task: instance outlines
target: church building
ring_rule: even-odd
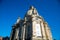
[[[27,12],[24,17],[24,19],[20,19],[20,17],[18,17],[17,21],[12,27],[12,28],[10,36],[10,40],[53,40],[52,37],[51,31],[49,26],[47,22],[45,22],[43,18],[41,18],[43,17],[39,15],[36,9],[36,7],[35,9],[32,5],[29,10]]]

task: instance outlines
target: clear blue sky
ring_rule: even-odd
[[[39,15],[44,16],[42,17],[46,20],[44,21],[47,21],[51,29],[51,31],[54,39],[55,38],[58,40],[60,39],[60,0],[0,0],[0,36],[6,37],[4,36],[10,36],[10,31],[11,33],[12,26],[16,21],[16,20],[18,17],[19,16],[22,18],[24,18],[24,16],[29,8],[31,4],[32,5],[38,10]]]

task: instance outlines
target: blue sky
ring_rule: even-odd
[[[0,36],[6,37],[4,36],[10,36],[10,31],[11,33],[12,26],[16,21],[16,20],[20,15],[21,19],[25,17],[24,16],[28,10],[31,5],[33,5],[37,10],[40,16],[41,15],[45,20],[45,22],[46,20],[49,25],[50,26],[53,37],[54,38],[56,38],[58,40],[60,39],[60,0],[0,0]]]

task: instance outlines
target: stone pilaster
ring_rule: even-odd
[[[41,21],[41,25],[42,31],[42,39],[46,40],[46,36],[44,26],[43,21]]]
[[[47,23],[45,23],[46,35],[47,40],[50,39],[48,40],[52,40],[52,36],[51,33],[50,28],[49,28]]]

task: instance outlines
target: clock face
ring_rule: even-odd
[[[33,14],[32,13],[32,10],[30,10],[26,13],[29,15]]]

